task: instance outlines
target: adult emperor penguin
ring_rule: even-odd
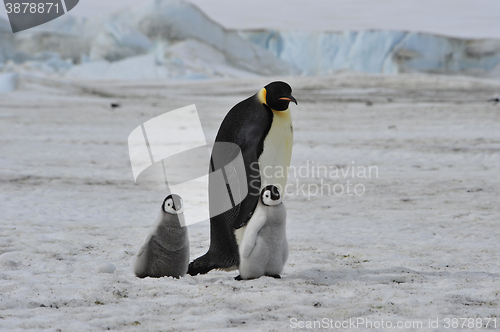
[[[189,262],[189,242],[187,228],[182,226],[184,217],[181,197],[175,194],[171,194],[165,198],[159,215],[156,224],[146,238],[144,243],[136,255],[134,265],[134,272],[138,278],[151,277],[160,277],[169,276],[177,278],[186,274]]]
[[[248,223],[243,238],[239,247],[240,259],[239,269],[240,275],[236,278],[237,280],[258,278],[264,275],[276,278],[280,278],[280,274],[288,257],[288,244],[286,236],[286,210],[279,191],[276,186],[270,185],[263,188],[258,204],[254,213]]]
[[[241,151],[245,166],[247,196],[238,204],[215,216],[211,212],[210,225],[210,247],[207,253],[190,263],[188,271],[189,275],[204,274],[213,269],[233,270],[237,268],[239,264],[238,244],[244,234],[245,226],[256,208],[262,188],[270,184],[275,185],[283,191],[286,185],[292,151],[293,137],[293,130],[291,113],[289,107],[290,102],[298,103],[292,95],[292,89],[287,83],[278,81],[267,85],[254,95],[234,106],[225,117],[219,129],[212,152],[211,161],[211,171],[224,170],[224,166],[230,161],[227,150],[222,143],[226,142],[236,144]],[[210,210],[219,203],[220,197],[217,191],[209,190],[209,200]],[[209,182],[209,188],[216,185]]]

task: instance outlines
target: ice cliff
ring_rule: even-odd
[[[286,75],[328,75],[345,70],[375,73],[390,73],[417,72],[500,77],[500,40],[471,40],[404,31],[364,31],[312,32],[263,30],[255,31],[234,31],[225,29],[208,17],[194,5],[178,0],[149,0],[136,7],[123,10],[109,15],[87,19],[78,19],[70,15],[66,15],[36,28],[12,34],[8,23],[0,19],[0,73],[12,73],[36,70],[46,73],[71,77],[117,79],[144,79],[165,78],[192,79],[216,77],[226,77]],[[3,75],[4,90],[15,85],[13,75]]]
[[[393,31],[360,31],[322,32],[318,33],[310,32],[263,31],[240,31],[241,36],[270,51],[277,57],[299,69],[304,75],[327,75],[343,70],[349,70],[373,73],[388,73],[393,74],[407,72],[417,72],[490,76],[500,76],[500,40],[492,40],[482,39],[471,40],[433,35],[415,32]]]
[[[4,64],[3,71],[38,69],[42,68],[55,73],[64,73],[69,76],[91,77],[112,79],[135,78],[195,78],[264,75],[285,75],[298,72],[291,66],[277,58],[270,52],[241,37],[236,31],[227,30],[214,22],[193,5],[179,0],[150,0],[132,8],[125,9],[111,15],[89,19],[80,19],[67,15],[38,27],[14,34],[1,32],[10,30],[6,21],[0,21],[0,63]],[[51,60],[49,66],[39,64],[41,53],[46,60]]]

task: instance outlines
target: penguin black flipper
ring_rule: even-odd
[[[224,119],[217,134],[211,159],[211,172],[216,171],[230,162],[235,155],[227,152],[223,144],[219,145],[216,143],[235,143],[241,151],[245,166],[248,193],[241,203],[223,213],[210,218],[210,247],[207,253],[190,263],[188,271],[189,275],[204,274],[213,269],[229,269],[237,267],[239,263],[238,247],[234,231],[247,223],[259,200],[261,181],[258,160],[263,150],[264,140],[271,127],[273,119],[272,110],[261,102],[256,94],[234,106],[228,113]],[[209,205],[218,204],[220,197],[209,189]]]
[[[240,204],[238,215],[233,222],[233,228],[238,229],[246,225],[250,219],[258,203],[260,195],[261,180],[260,175],[260,169],[258,159],[262,152],[263,140],[259,142],[253,137],[248,137],[250,138],[246,141],[251,143],[246,145],[246,149],[242,150],[243,157],[245,164],[245,169],[247,180],[247,195]]]
[[[243,157],[247,182],[247,195],[239,205],[237,205],[239,211],[230,213],[230,218],[233,222],[232,225],[235,230],[246,225],[257,205],[260,195],[261,186],[260,171],[258,160],[264,148],[264,140],[271,127],[273,119],[273,112],[268,106],[260,102],[256,94],[233,107],[223,121],[216,138],[216,144],[212,153],[212,160],[213,170],[216,170],[226,165],[232,160],[233,156],[229,157],[227,150],[217,151],[217,142],[224,142],[233,143],[239,146]],[[219,197],[210,197],[210,200],[219,199]],[[224,129],[230,127],[231,131]]]

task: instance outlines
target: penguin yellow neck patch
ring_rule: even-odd
[[[262,104],[266,104],[267,106],[267,100],[266,98],[267,94],[267,90],[264,88],[262,88],[258,93],[257,95],[258,99]]]

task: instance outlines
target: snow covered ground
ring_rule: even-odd
[[[500,90],[498,81],[443,76],[342,74],[330,77],[287,77],[300,104],[292,107],[295,137],[292,165],[298,172],[285,199],[288,215],[289,260],[280,280],[269,278],[247,281],[232,280],[238,273],[214,271],[206,275],[182,278],[136,279],[131,270],[132,260],[157,215],[163,194],[134,184],[127,149],[127,135],[141,123],[170,110],[196,103],[208,138],[212,142],[222,118],[233,104],[254,93],[272,78],[254,78],[212,81],[66,81],[22,75],[18,78],[18,90],[0,97],[0,140],[2,145],[0,164],[0,331],[99,331],[103,330],[142,331],[294,330],[294,322],[333,319],[333,324],[361,318],[375,324],[422,322],[413,331],[438,330],[429,326],[429,317],[443,329],[447,318],[495,319],[498,329],[500,293],[499,236],[500,107],[485,102]],[[209,244],[209,223],[205,222],[189,226],[192,260],[205,252]],[[348,182],[364,195],[327,193],[328,188],[347,188]],[[326,175],[316,166],[326,166],[330,170]],[[372,166],[372,174],[357,172]],[[323,184],[324,195],[313,193]],[[122,105],[111,109],[112,102]],[[350,330],[364,330],[365,325]]]

